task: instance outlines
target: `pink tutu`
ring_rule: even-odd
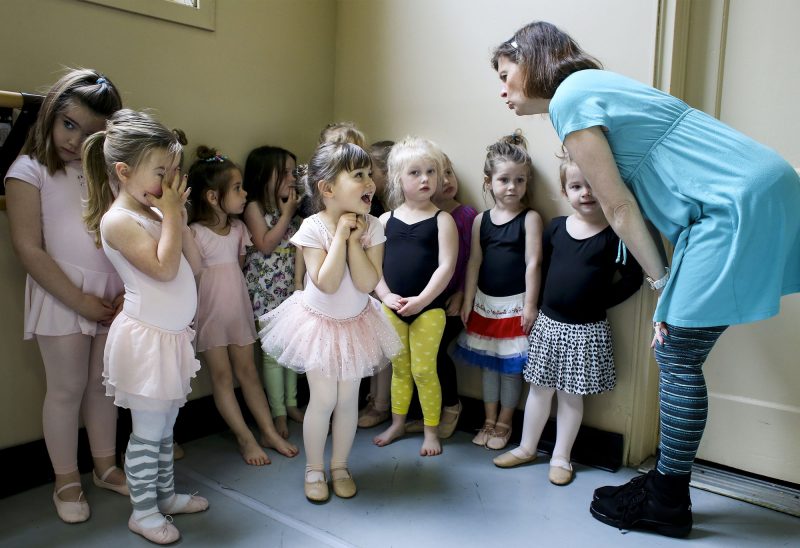
[[[139,410],[163,411],[184,405],[191,390],[190,381],[200,368],[200,363],[196,358],[191,344],[195,332],[189,327],[181,331],[171,331],[152,326],[130,317],[123,312],[112,323],[105,348],[103,378],[107,396],[113,396],[116,406]]]
[[[362,312],[354,317],[346,319],[334,319],[307,306],[303,301],[302,292],[296,292],[275,309],[259,318],[263,328],[259,333],[264,351],[272,356],[282,365],[302,373],[312,371],[320,371],[324,376],[346,381],[371,376],[389,363],[403,348],[395,331],[383,314],[374,299],[370,297]]]

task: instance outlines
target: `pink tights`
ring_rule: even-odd
[[[93,337],[81,334],[73,334],[62,336],[36,336],[45,369],[47,389],[43,407],[43,428],[46,445],[55,473],[61,475],[78,470],[77,459],[79,419],[82,415],[88,436],[92,455],[95,459],[115,455],[117,412],[112,398],[105,395],[105,388],[102,383],[103,357],[106,334]]]
[[[342,381],[325,377],[316,371],[307,372],[310,394],[310,398],[303,424],[304,441],[308,470],[324,471],[324,451],[331,414],[333,414],[331,464],[333,468],[342,468],[347,466],[347,462],[356,432],[358,416],[358,393],[360,380]]]

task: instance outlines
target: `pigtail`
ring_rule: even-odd
[[[93,235],[97,248],[101,245],[99,227],[102,216],[107,212],[115,198],[110,183],[104,153],[104,148],[107,132],[101,131],[88,137],[83,144],[82,153],[82,161],[87,184],[88,197],[83,218],[88,230]]]

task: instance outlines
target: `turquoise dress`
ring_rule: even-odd
[[[675,246],[671,276],[655,311],[654,320],[685,327],[703,327],[743,323],[764,319],[779,313],[780,296],[800,291],[800,180],[794,169],[773,150],[756,142],[710,116],[665,93],[618,74],[601,70],[582,70],[567,77],[557,89],[550,103],[549,116],[562,142],[570,132],[602,125],[623,180],[636,198],[643,213]]]

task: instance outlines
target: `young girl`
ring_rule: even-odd
[[[455,364],[449,354],[448,349],[464,328],[460,315],[463,301],[466,270],[470,255],[472,224],[478,212],[473,208],[459,203],[455,198],[458,191],[458,182],[450,158],[444,153],[444,170],[443,183],[432,200],[436,206],[452,215],[457,227],[458,235],[458,254],[455,272],[444,292],[445,298],[446,324],[437,355],[437,372],[442,392],[442,410],[438,430],[439,438],[446,439],[453,435],[460,416],[462,407],[458,396]],[[421,420],[413,420],[406,423],[406,432],[421,432],[424,428]],[[412,401],[412,407],[415,412],[420,407],[416,396]]]
[[[342,142],[355,144],[364,150],[368,149],[367,141],[364,133],[359,130],[353,122],[347,121],[337,122],[329,123],[320,133],[318,144],[322,144],[332,142]]]
[[[410,137],[393,146],[388,160],[389,176],[389,203],[397,209],[381,216],[387,237],[383,276],[375,291],[383,302],[383,310],[394,326],[404,346],[403,352],[392,361],[393,370],[391,388],[392,422],[388,429],[373,439],[376,445],[385,446],[405,433],[405,423],[415,383],[423,413],[424,439],[420,452],[421,456],[433,456],[442,453],[438,432],[441,409],[442,394],[437,373],[436,356],[445,326],[445,299],[442,294],[453,274],[456,264],[458,241],[456,226],[450,214],[437,208],[431,200],[437,189],[443,173],[442,153],[432,142],[423,139]]]
[[[384,237],[383,228],[375,218],[367,215],[376,189],[370,175],[370,155],[351,143],[326,143],[317,148],[308,165],[306,187],[311,190],[320,212],[304,220],[291,242],[301,248],[307,267],[304,290],[294,294],[276,309],[261,318],[263,328],[260,333],[263,349],[284,366],[306,372],[310,390],[310,400],[304,420],[304,441],[307,459],[304,489],[308,500],[320,502],[330,498],[323,462],[328,427],[333,413],[331,467],[332,489],[338,497],[347,498],[356,495],[356,486],[346,465],[356,430],[359,380],[375,372],[399,351],[400,344],[391,326],[368,295],[380,280]]]
[[[247,464],[262,465],[271,463],[261,446],[273,448],[290,458],[297,454],[297,448],[285,440],[275,429],[255,365],[253,344],[257,338],[251,315],[251,305],[241,267],[250,238],[244,222],[234,217],[243,211],[246,201],[241,172],[230,160],[211,149],[200,146],[197,151],[198,160],[189,169],[188,184],[195,196],[190,218],[190,226],[202,258],[202,267],[198,279],[197,350],[210,370],[215,403],[221,415],[236,437],[240,452]],[[244,420],[235,395],[233,378],[239,382],[245,401],[259,428],[260,434],[258,442]]]
[[[247,204],[244,210],[243,218],[251,235],[253,245],[247,249],[244,265],[244,272],[255,320],[281,304],[296,288],[296,249],[288,242],[299,228],[301,220],[297,213],[300,198],[295,187],[296,156],[282,147],[262,146],[251,151],[246,160],[244,176],[244,188],[247,192]],[[289,435],[287,416],[298,422],[303,422],[303,412],[298,408],[297,395],[297,372],[281,367],[269,354],[262,353],[262,375],[276,429],[286,439]]]
[[[55,475],[54,503],[59,517],[69,524],[89,519],[90,509],[82,491],[77,461],[79,418],[83,418],[88,435],[94,464],[93,481],[97,486],[127,495],[124,473],[116,467],[116,411],[111,400],[105,397],[102,385],[102,356],[109,326],[122,301],[122,281],[82,222],[86,189],[80,157],[81,146],[86,136],[104,128],[106,118],[121,107],[120,97],[114,85],[104,76],[93,70],[70,70],[48,92],[22,154],[10,168],[5,179],[11,236],[14,249],[27,272],[24,339],[36,338],[44,364],[47,387],[42,413],[44,437]]]
[[[591,188],[578,167],[565,152],[560,167],[561,190],[574,211],[569,217],[556,217],[548,226],[543,238],[543,286],[541,310],[530,335],[530,349],[524,371],[525,380],[530,383],[520,447],[496,457],[493,462],[499,467],[507,468],[535,460],[540,436],[550,413],[552,396],[556,393],[558,402],[556,443],[550,463],[549,479],[555,485],[567,485],[573,478],[570,455],[583,416],[583,395],[610,391],[615,385],[615,377],[610,326],[606,317],[606,309],[621,303],[638,290],[642,283],[641,268],[626,251],[610,227]],[[616,283],[611,280],[618,270],[622,277]]]
[[[103,375],[106,392],[117,406],[131,408],[132,430],[125,457],[125,470],[133,511],[128,523],[130,530],[157,544],[176,542],[181,535],[165,514],[192,513],[207,510],[208,502],[204,497],[174,493],[172,429],[179,409],[186,401],[191,379],[200,368],[191,343],[194,333],[189,325],[195,315],[197,298],[192,269],[182,251],[192,243],[184,206],[188,193],[178,171],[181,147],[175,134],[145,114],[129,110],[120,110],[107,121],[106,129],[89,137],[84,145],[83,156],[89,190],[86,223],[91,231],[100,236],[105,253],[120,275],[125,285],[124,308],[111,325],[105,350]]]
[[[370,385],[366,406],[359,411],[358,426],[362,428],[370,428],[384,422],[390,418],[390,393],[392,370],[390,365],[377,373],[368,380]],[[369,147],[369,152],[372,162],[372,178],[376,187],[376,191],[372,201],[370,214],[379,218],[386,210],[385,205],[385,193],[387,177],[387,162],[389,153],[394,143],[393,141],[378,141]]]
[[[456,355],[465,362],[482,368],[483,394],[485,413],[484,425],[472,441],[477,445],[493,449],[503,449],[510,438],[512,419],[521,394],[521,374],[527,354],[527,335],[536,319],[540,280],[542,222],[539,214],[523,205],[528,182],[532,177],[532,163],[522,136],[518,131],[489,146],[484,168],[484,192],[489,191],[495,206],[476,217],[472,229],[471,253],[467,270],[464,299],[460,313],[467,330],[459,337]]]

